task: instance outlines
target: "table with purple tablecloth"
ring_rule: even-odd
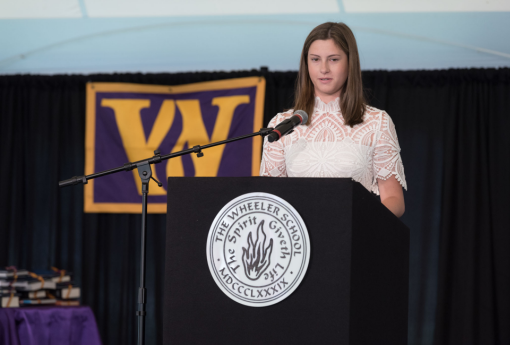
[[[94,315],[90,307],[84,306],[70,307],[46,306],[38,306],[34,307],[12,308],[0,308],[0,345],[54,345],[100,345],[101,341]]]

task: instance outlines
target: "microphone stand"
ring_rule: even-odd
[[[261,128],[258,132],[205,145],[202,146],[198,145],[189,149],[161,156],[159,150],[155,150],[153,157],[134,162],[129,162],[120,167],[84,176],[76,176],[59,182],[59,187],[62,187],[79,184],[87,184],[88,180],[116,173],[122,171],[130,171],[137,168],[142,182],[142,215],[141,238],[140,278],[140,286],[138,292],[138,309],[136,313],[138,317],[138,345],[144,345],[145,341],[145,323],[147,292],[145,286],[146,237],[147,219],[147,199],[149,191],[149,183],[151,178],[157,183],[160,188],[163,185],[152,176],[151,164],[157,164],[165,160],[193,153],[196,153],[198,158],[203,156],[202,150],[236,141],[254,137],[259,135],[265,137],[273,131],[273,128]]]

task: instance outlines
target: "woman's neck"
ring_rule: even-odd
[[[331,102],[336,100],[336,99],[340,97],[340,93],[331,95],[321,94],[315,93],[315,97],[321,98],[320,99],[323,103],[327,104]]]

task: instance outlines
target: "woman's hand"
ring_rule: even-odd
[[[401,185],[394,176],[392,176],[386,180],[378,179],[378,183],[381,201],[383,205],[387,207],[393,214],[400,218],[404,214],[405,208],[405,204],[404,200],[403,191]]]

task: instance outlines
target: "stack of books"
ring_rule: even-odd
[[[9,267],[4,270],[0,270],[0,308],[15,308],[20,306],[20,295],[16,289],[14,285],[19,277],[24,277],[28,276],[29,272],[25,270],[17,270],[11,267]]]
[[[19,294],[15,292],[17,291],[16,290],[9,288],[3,289],[5,288],[0,288],[0,308],[7,308],[11,307],[12,308],[19,307]]]
[[[72,273],[52,268],[52,271],[37,271],[31,272],[24,270],[18,270],[14,272],[11,270],[0,270],[0,288],[4,290],[9,289],[8,293],[2,293],[2,307],[32,306],[35,305],[52,305],[73,306],[80,305],[80,300],[81,289],[72,282]],[[9,303],[7,298],[11,298]]]

